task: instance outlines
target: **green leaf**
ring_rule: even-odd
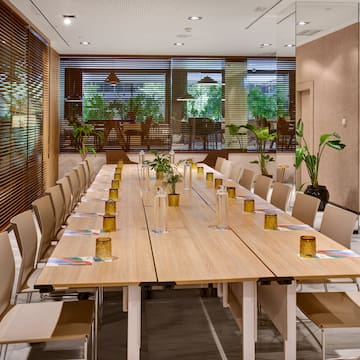
[[[297,169],[299,168],[301,164],[304,159],[305,152],[305,148],[303,147],[298,147],[296,148],[295,157],[295,168]]]
[[[346,146],[345,144],[341,143],[341,140],[330,140],[325,144],[328,146],[333,149],[337,150],[341,150],[345,148]]]
[[[259,161],[257,160],[252,160],[254,161],[251,161],[248,163],[259,164]]]
[[[320,146],[323,145],[328,138],[334,135],[333,133],[329,134],[331,133],[325,134],[327,133],[323,134],[320,137]]]
[[[303,123],[301,119],[299,119],[296,126],[296,135],[299,137],[303,137],[304,131],[304,127]]]

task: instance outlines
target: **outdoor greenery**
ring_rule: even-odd
[[[318,182],[319,168],[321,158],[324,151],[326,147],[328,147],[339,151],[344,149],[346,145],[341,142],[341,136],[334,132],[330,133],[325,133],[320,135],[319,144],[316,152],[312,153],[309,148],[307,143],[304,137],[304,125],[301,119],[299,119],[296,126],[297,144],[295,160],[295,166],[297,170],[304,161],[305,163],[310,180],[313,187],[317,187],[319,186]]]

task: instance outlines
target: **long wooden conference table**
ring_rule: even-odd
[[[90,266],[69,266],[45,267],[37,282],[37,286],[45,286],[81,288],[97,288],[120,286],[128,289],[128,343],[127,358],[131,360],[140,359],[141,335],[141,286],[157,284],[200,284],[215,283],[222,284],[224,305],[238,310],[243,337],[243,359],[250,360],[255,359],[255,346],[257,330],[257,301],[284,337],[284,359],[296,359],[296,279],[360,276],[360,258],[328,259],[303,259],[298,256],[300,235],[316,233],[318,249],[343,249],[341,245],[313,230],[272,231],[263,229],[264,214],[260,211],[249,214],[242,211],[243,196],[249,195],[248,191],[238,186],[236,199],[229,199],[229,230],[221,231],[214,229],[216,200],[214,188],[206,185],[205,177],[200,178],[193,172],[193,191],[184,191],[180,183],[177,188],[181,194],[181,202],[179,207],[168,208],[168,232],[163,234],[153,233],[153,197],[156,184],[144,191],[139,180],[139,172],[136,165],[125,165],[117,205],[117,232],[108,233],[112,239],[113,262],[95,263]],[[61,239],[52,256],[58,258],[73,256],[94,256],[97,233],[102,226],[102,212],[116,165],[104,165],[69,221],[68,230]],[[279,224],[301,224],[297,220],[280,211],[278,218]],[[271,208],[270,204],[255,196],[257,209]],[[205,166],[205,171],[215,171]],[[81,230],[92,230],[82,234]]]

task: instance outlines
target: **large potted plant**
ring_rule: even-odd
[[[96,140],[102,141],[103,137],[103,132],[96,130],[93,125],[86,123],[82,123],[78,122],[73,124],[74,128],[73,132],[73,136],[77,147],[81,156],[82,160],[85,160],[89,151],[95,154],[96,150],[94,146],[87,144],[88,137],[94,136],[94,141],[96,144]]]
[[[340,135],[334,132],[320,135],[319,144],[316,152],[312,153],[309,148],[304,136],[304,126],[301,118],[297,123],[296,129],[297,141],[295,164],[297,170],[304,161],[312,185],[308,185],[304,192],[309,195],[319,198],[321,202],[319,207],[319,211],[323,211],[329,198],[329,193],[325,185],[319,185],[318,180],[320,161],[323,153],[326,147],[337,150],[343,150],[346,145],[342,143]]]
[[[146,160],[145,163],[149,165],[150,169],[155,170],[156,172],[156,178],[159,179],[163,179],[164,175],[165,174],[172,171],[171,163],[170,162],[170,158],[169,154],[164,154],[155,150],[151,152],[154,156],[153,160]]]
[[[246,125],[241,125],[240,128],[245,128],[251,132],[252,132],[255,137],[256,141],[256,148],[258,156],[258,160],[254,160],[249,163],[254,163],[258,164],[260,168],[261,174],[266,176],[270,176],[267,167],[268,163],[276,160],[270,154],[266,152],[266,143],[274,141],[276,138],[276,133],[271,134],[268,127],[257,127],[251,124]]]

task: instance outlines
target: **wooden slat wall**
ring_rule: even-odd
[[[47,102],[48,70],[48,47],[45,41],[28,24],[6,5],[4,1],[0,0],[0,138],[0,228],[7,226],[9,219],[16,214],[30,207],[32,201],[42,194],[44,189],[44,171],[46,174],[46,165],[43,161],[43,121],[47,114],[43,109]]]

